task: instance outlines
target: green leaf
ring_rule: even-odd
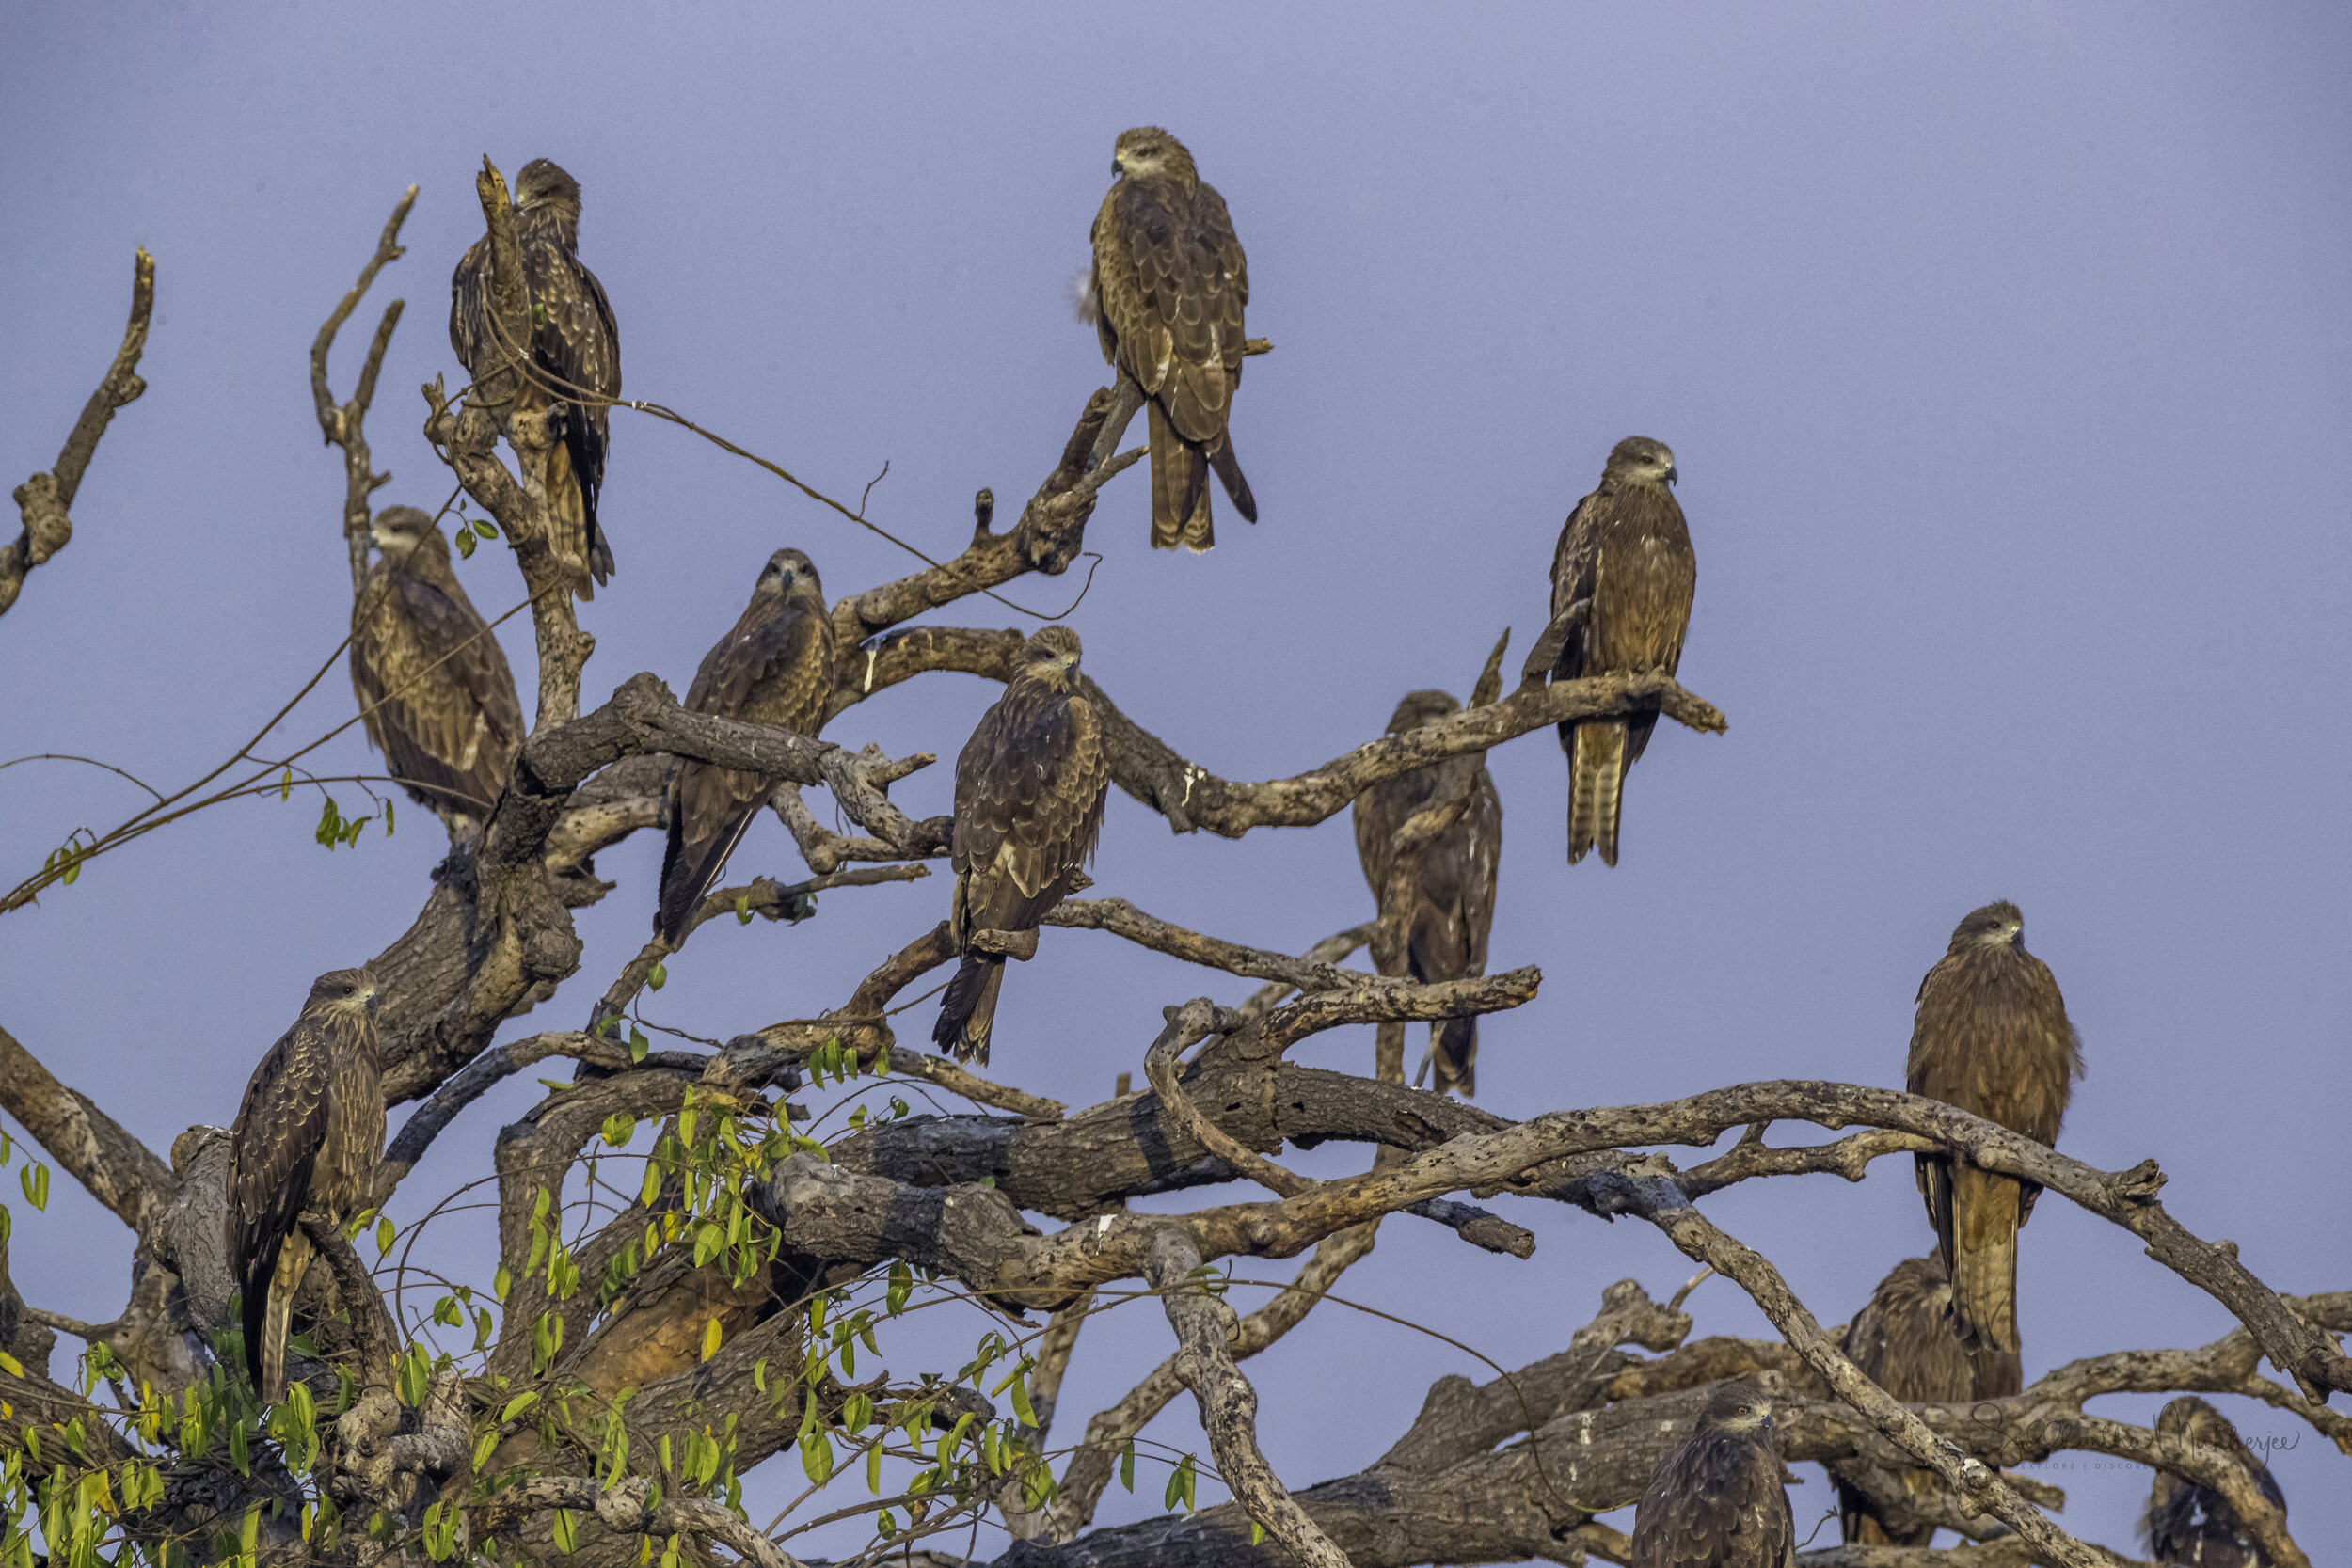
[[[1026,1386],[1025,1374],[1028,1366],[1025,1363],[1021,1375],[1017,1375],[1010,1387],[1010,1399],[1016,1413],[1024,1425],[1034,1430],[1039,1426]]]
[[[601,1134],[608,1145],[614,1148],[625,1147],[633,1136],[636,1129],[636,1117],[625,1111],[617,1111],[604,1120]]]
[[[44,1211],[49,1191],[49,1172],[44,1164],[29,1163],[20,1175],[20,1181],[27,1199],[37,1211]]]
[[[1264,1527],[1253,1519],[1251,1524],[1250,1534],[1250,1544],[1254,1547],[1263,1540],[1266,1532]]]
[[[1124,1489],[1130,1493],[1134,1492],[1134,1482],[1136,1460],[1136,1441],[1131,1437],[1122,1448],[1120,1463],[1120,1479]]]
[[[454,535],[454,543],[462,559],[469,559],[477,546],[477,543],[470,531],[461,529]]]
[[[703,1337],[700,1359],[705,1362],[714,1356],[721,1345],[723,1333],[719,1320],[715,1316],[707,1321]]]
[[[538,1400],[540,1396],[537,1390],[528,1390],[514,1397],[503,1408],[500,1419],[502,1424],[512,1422],[518,1415],[532,1407]]]
[[[643,1065],[649,1053],[649,1041],[641,1030],[632,1025],[628,1037],[628,1052],[632,1065]]]
[[[666,983],[666,967],[664,963],[657,961],[647,977],[648,989],[657,991],[660,990]]]
[[[485,540],[499,538],[499,530],[493,522],[485,518],[476,518],[471,523],[472,531]]]
[[[506,1300],[511,1290],[512,1280],[511,1271],[502,1261],[495,1272],[493,1289],[496,1298],[502,1303]]]
[[[380,1217],[376,1226],[374,1239],[379,1250],[379,1257],[389,1254],[396,1238],[396,1228],[388,1217]]]
[[[735,912],[739,924],[748,925],[752,918],[749,904],[749,895],[746,891],[738,894],[735,903]]]
[[[555,1543],[562,1553],[569,1556],[576,1549],[578,1535],[577,1516],[572,1510],[559,1508],[554,1513],[553,1534]]]

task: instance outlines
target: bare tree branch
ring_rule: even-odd
[[[406,254],[397,236],[420,192],[412,183],[396,205],[379,239],[378,245],[355,282],[319,329],[310,352],[310,377],[316,413],[326,443],[342,447],[347,475],[343,523],[355,594],[363,586],[369,569],[371,495],[390,480],[390,474],[374,474],[363,426],[383,359],[405,304],[396,299],[384,311],[351,400],[340,405],[334,400],[328,379],[328,356],[335,338],[365,294],[382,267]]]
[[[105,376],[85,404],[51,471],[35,474],[12,492],[24,524],[19,538],[0,549],[0,616],[13,605],[31,568],[44,563],[72,540],[70,510],[95,450],[117,411],[141,396],[147,385],[135,372],[148,334],[153,301],[154,261],[142,247],[135,252],[134,294],[124,339]]]

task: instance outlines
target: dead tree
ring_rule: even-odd
[[[1537,994],[1532,968],[1426,987],[1347,964],[1384,933],[1359,924],[1295,957],[1174,927],[1120,899],[1065,902],[1047,923],[1106,931],[1171,960],[1164,1029],[1134,1042],[1147,1086],[1083,1109],[981,1078],[898,1040],[893,1007],[952,953],[944,927],[921,931],[845,995],[793,998],[795,1016],[706,1049],[656,1050],[626,1021],[670,949],[657,942],[578,1007],[583,1026],[491,1046],[501,1022],[576,986],[581,950],[570,911],[607,895],[590,857],[656,821],[677,758],[765,773],[810,875],[716,890],[697,914],[803,918],[817,892],[919,876],[946,851],[948,824],[903,815],[887,786],[930,761],[688,712],[648,673],[580,711],[588,657],[541,508],[496,450],[545,440],[548,388],[523,361],[462,395],[428,386],[426,435],[522,568],[540,657],[536,724],[480,835],[454,841],[411,927],[370,961],[383,987],[384,1082],[398,1127],[379,1172],[379,1204],[493,1083],[559,1057],[577,1074],[485,1143],[502,1259],[496,1277],[396,1303],[343,1234],[320,1223],[288,1400],[261,1411],[222,1348],[234,1314],[220,1243],[225,1137],[193,1127],[161,1158],[0,1032],[0,1106],[132,1231],[130,1292],[113,1323],[72,1323],[0,1277],[0,1393],[12,1434],[0,1499],[10,1561],[24,1562],[29,1520],[76,1565],[119,1543],[211,1559],[374,1564],[389,1554],[631,1563],[727,1555],[782,1568],[792,1532],[816,1518],[865,1517],[890,1561],[956,1563],[944,1532],[990,1515],[1019,1538],[1002,1562],[1086,1565],[1626,1560],[1627,1540],[1596,1518],[1636,1498],[1721,1378],[1752,1377],[1783,1400],[1785,1450],[1980,1543],[1949,1551],[1825,1548],[1809,1564],[2095,1564],[2127,1560],[2068,1536],[2044,1510],[2061,1499],[2003,1468],[2075,1449],[2163,1467],[2225,1494],[2279,1564],[2307,1562],[2238,1456],[2083,1412],[2112,1391],[2232,1391],[2289,1410],[2352,1452],[2352,1423],[2326,1402],[2352,1386],[2352,1292],[2286,1298],[2166,1212],[2154,1164],[2104,1172],[1945,1105],[1890,1091],[1826,1082],[1749,1083],[1662,1104],[1506,1117],[1405,1086],[1393,1059],[1362,1075],[1295,1065],[1290,1048],[1320,1032],[1512,1009]],[[2153,1259],[2217,1299],[2241,1326],[2202,1349],[2126,1351],[2070,1365],[1989,1407],[1899,1406],[1860,1375],[1772,1264],[1701,1212],[1706,1196],[1736,1182],[1823,1171],[1859,1180],[1871,1161],[1933,1149],[2032,1181],[2138,1236]],[[1294,1489],[1259,1449],[1247,1359],[1298,1327],[1392,1215],[1523,1259],[1534,1240],[1508,1212],[1530,1202],[1640,1219],[1751,1296],[1782,1339],[1692,1338],[1691,1315],[1622,1281],[1555,1354],[1485,1384],[1441,1378],[1410,1428],[1365,1472]],[[1373,782],[1576,720],[1655,708],[1697,732],[1724,719],[1673,680],[1612,678],[1498,689],[1499,648],[1470,708],[1280,780],[1231,782],[1186,758],[1090,686],[1120,789],[1182,832],[1227,835],[1324,821]],[[985,490],[961,555],[839,600],[836,722],[882,689],[939,670],[1005,679],[1022,634],[909,622],[1074,558],[1101,486],[1140,455],[1117,450],[1136,400],[1124,387],[1094,390],[1044,482],[1001,531]],[[326,352],[397,245],[412,189],[311,356],[322,431],[346,456],[342,528],[358,578],[376,488],[362,428],[400,305],[386,311],[352,400],[329,393]],[[1168,1323],[1169,1352],[1120,1402],[1080,1423],[1055,1408],[1064,1369],[1089,1315],[1149,1297]],[[1095,1507],[1155,1414],[1189,1392],[1212,1451],[1176,1465],[1167,1517],[1096,1528]],[[896,1318],[951,1295],[984,1303],[1001,1321],[955,1376],[896,1379],[873,1370]],[[854,1093],[898,1079],[964,1098],[969,1114],[875,1114],[820,1141],[789,1094]],[[502,180],[481,175],[501,333],[526,341],[530,312]],[[778,1529],[757,1528],[739,1508],[741,1476],[796,1459],[812,1482]],[[1311,1255],[1287,1291],[1245,1317],[1225,1303],[1219,1263]],[[1285,1147],[1369,1145],[1362,1174],[1311,1180],[1279,1163]],[[1264,982],[1241,1008],[1186,997],[1182,963]],[[102,414],[132,395],[143,300]],[[1194,1512],[1188,1480],[1206,1465],[1235,1500]],[[1129,1198],[1184,1191],[1205,1200],[1177,1214],[1132,1212]],[[803,793],[821,786],[856,831],[822,827]],[[1924,1466],[1945,1490],[1907,1496],[1887,1473]],[[1669,1155],[1737,1131],[1728,1151],[1685,1165]],[[1207,1192],[1247,1178],[1276,1196],[1210,1202]],[[1830,1130],[1827,1141],[1768,1143],[1775,1123]],[[584,1175],[597,1157],[635,1173],[634,1190]],[[59,1331],[85,1343],[78,1374],[52,1353]]]

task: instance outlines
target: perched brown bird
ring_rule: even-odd
[[[1638,1504],[1629,1561],[1637,1568],[1789,1568],[1795,1561],[1795,1533],[1774,1438],[1771,1400],[1749,1386],[1729,1382],[1715,1386],[1692,1438],[1661,1465]]]
[[[1537,648],[1558,648],[1549,672],[1553,680],[1677,671],[1690,620],[1695,579],[1695,560],[1682,511],[1670,487],[1678,476],[1673,452],[1660,441],[1630,436],[1612,449],[1598,488],[1580,500],[1563,526],[1551,569],[1551,624]],[[1627,771],[1645,749],[1658,719],[1655,710],[1621,720],[1560,723],[1558,732],[1571,769],[1567,854],[1572,864],[1597,846],[1604,864],[1616,865],[1622,787]]]
[[[1393,915],[1403,927],[1403,972],[1423,985],[1484,974],[1494,910],[1502,835],[1502,806],[1483,754],[1473,752],[1393,777],[1367,788],[1353,803],[1354,831],[1361,867],[1384,919]],[[1422,1074],[1434,1077],[1437,1091],[1475,1095],[1476,1019],[1473,1015],[1433,1023]],[[1459,711],[1460,705],[1445,691],[1422,690],[1407,693],[1391,715],[1387,733],[1401,734]],[[1424,807],[1467,794],[1468,803],[1454,823],[1400,855],[1397,841],[1406,823]]]
[[[375,1025],[376,982],[365,968],[329,972],[316,979],[298,1019],[269,1051],[251,1077],[231,1132],[226,1228],[231,1269],[241,1288],[246,1362],[256,1390],[265,1402],[280,1395],[291,1307],[314,1250],[298,1223],[307,1211],[343,1224],[372,1206],[374,1170],[384,1146],[387,1115],[380,1083]]]
[[[391,506],[375,515],[371,534],[380,554],[354,602],[349,668],[367,735],[408,794],[455,827],[470,830],[485,820],[501,793],[527,731],[514,678],[500,643],[469,600],[451,566],[449,544],[431,516],[415,507]]]
[[[834,678],[835,637],[818,572],[804,552],[787,547],[771,554],[757,578],[751,600],[735,626],[703,658],[684,705],[691,711],[759,723],[814,737],[823,722]],[[682,940],[693,911],[774,786],[775,781],[755,773],[686,761],[673,779],[668,797],[668,835],[654,931],[674,946]]]
[[[580,576],[575,592],[585,600],[614,570],[612,554],[599,520],[598,503],[607,460],[609,400],[618,399],[622,386],[616,321],[601,283],[577,257],[580,186],[567,172],[547,159],[526,164],[515,184],[518,245],[532,308],[529,358],[548,401],[550,447],[544,470],[523,476],[550,510],[557,553]],[[487,234],[466,252],[453,274],[450,335],[453,347],[471,380],[482,384],[505,367],[516,346],[502,342],[490,317],[491,262]]]
[[[982,718],[957,760],[951,862],[956,875],[950,927],[961,962],[946,990],[933,1036],[935,1044],[958,1058],[988,1063],[993,1020],[1007,955],[1026,958],[1034,950],[1036,927],[1045,912],[1075,888],[1099,838],[1109,775],[1108,760],[1095,711],[1078,689],[1079,639],[1068,626],[1045,626],[1027,639],[1005,694]]]
[[[1113,183],[1092,226],[1093,262],[1087,296],[1105,359],[1133,377],[1148,398],[1153,547],[1205,551],[1215,545],[1207,477],[1213,467],[1240,515],[1256,522],[1256,503],[1232,450],[1228,426],[1232,398],[1241,376],[1245,344],[1244,311],[1248,293],[1246,259],[1220,194],[1200,180],[1188,150],[1163,129],[1144,127],[1124,131],[1115,142]]]
[[[2273,1560],[2255,1545],[2231,1504],[2218,1492],[2158,1469],[2142,1526],[2143,1538],[2155,1562],[2201,1568],[2268,1568]],[[2283,1513],[2287,1505],[2270,1470],[2252,1455],[2230,1421],[2203,1399],[2183,1395],[2167,1403],[2156,1423],[2157,1433],[2228,1452],[2249,1467],[2259,1490]]]
[[[1908,1091],[1945,1101],[2043,1144],[2054,1144],[2082,1065],[2079,1042],[2050,969],[2022,946],[2022,915],[2012,903],[1997,902],[1970,912],[1954,930],[1946,956],[1928,972],[1919,988],[1905,1081]],[[1988,1400],[2017,1393],[2023,1386],[2016,1297],[2016,1234],[2029,1217],[2039,1186],[1941,1156],[1919,1155],[1915,1170],[1953,1291],[1955,1324],[1974,1368],[1974,1397]]]
[[[1953,1321],[1951,1286],[1940,1257],[1932,1254],[1898,1262],[1846,1330],[1841,1349],[1851,1361],[1897,1401],[1906,1403],[1962,1403],[1972,1399],[1972,1371]],[[1925,1545],[1931,1542],[1936,1527],[1899,1527],[1883,1520],[1868,1497],[1840,1481],[1836,1487],[1843,1540],[1850,1544]],[[1941,1480],[1931,1470],[1904,1469],[1894,1473],[1905,1491],[1916,1496],[1939,1491]]]

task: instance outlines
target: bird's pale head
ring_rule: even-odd
[[[1156,127],[1138,127],[1122,132],[1114,145],[1113,175],[1137,179],[1172,176],[1190,185],[1198,182],[1197,168],[1187,150],[1170,133]]]
[[[1050,625],[1030,635],[1019,655],[1017,673],[1043,680],[1058,689],[1067,690],[1073,687],[1082,656],[1079,636],[1067,626]]]
[[[1725,1383],[1715,1387],[1699,1419],[1701,1429],[1769,1436],[1772,1435],[1772,1400],[1753,1386],[1739,1383]]]
[[[2022,947],[2022,913],[2012,902],[1999,901],[1979,908],[1962,920],[1951,937],[1948,951],[1957,954],[1979,948]]]
[[[389,560],[401,561],[416,553],[421,547],[429,551],[437,546],[445,554],[447,546],[433,516],[417,507],[398,505],[384,508],[375,515],[371,523],[371,540]]]
[[[1604,478],[1625,482],[1672,484],[1679,478],[1674,452],[1663,443],[1648,437],[1629,436],[1617,443],[1611,452],[1604,469]]]
[[[1402,734],[1458,712],[1462,706],[1453,696],[1441,690],[1426,689],[1407,693],[1400,702],[1388,724],[1387,734]]]
[[[2183,1395],[2169,1402],[2161,1412],[2155,1427],[2158,1433],[2242,1455],[2246,1453],[2245,1444],[2231,1422],[2217,1409],[2199,1397]]]
[[[787,547],[776,550],[763,565],[755,592],[788,595],[797,594],[811,596],[821,604],[823,596],[820,578],[811,559],[800,549]]]
[[[541,157],[527,164],[518,174],[515,189],[515,204],[527,214],[538,208],[567,208],[576,214],[580,201],[580,188],[578,182],[557,164]]]
[[[1878,1294],[1888,1307],[1904,1310],[1920,1305],[1933,1311],[1948,1310],[1952,1298],[1952,1286],[1939,1254],[1931,1252],[1922,1257],[1908,1259],[1896,1265],[1880,1286]]]
[[[315,979],[310,997],[310,1002],[324,1010],[347,1016],[358,1015],[373,1018],[378,1006],[378,984],[373,974],[364,967],[328,972]]]

